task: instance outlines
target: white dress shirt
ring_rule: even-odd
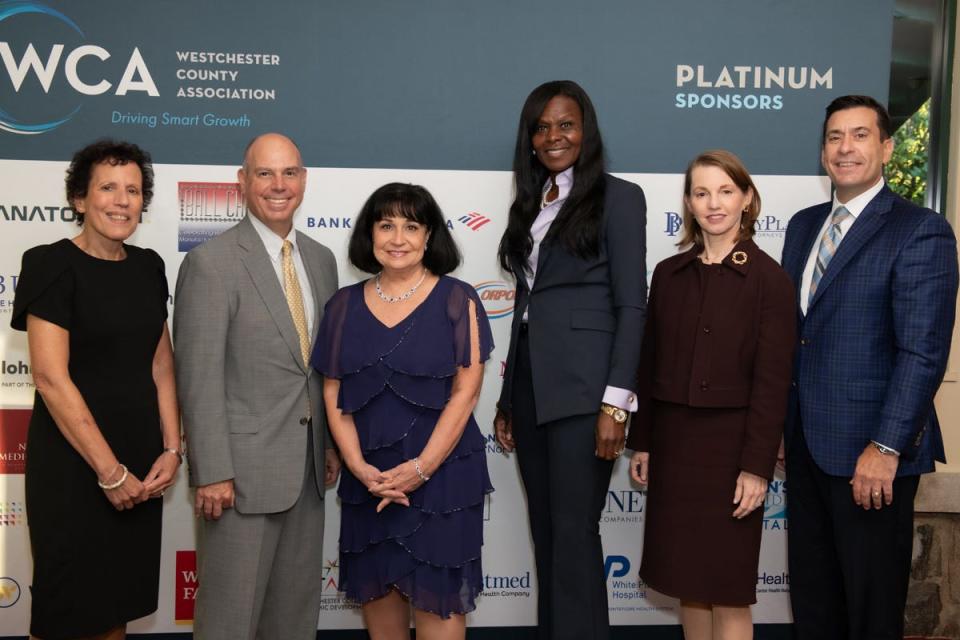
[[[573,166],[556,175],[554,179],[558,189],[558,197],[541,210],[531,226],[531,234],[534,244],[527,262],[528,270],[526,277],[528,288],[532,292],[536,276],[536,272],[541,244],[561,209],[573,185]],[[635,394],[629,390],[611,386],[606,386],[602,402],[633,412],[638,409],[638,402]],[[552,186],[549,179],[542,188],[544,195]],[[523,319],[524,323],[529,320],[529,306],[524,310]]]
[[[853,198],[847,203],[839,202],[835,191],[831,211],[824,222],[810,253],[801,278],[800,301],[801,312],[806,315],[808,306],[810,287],[821,242],[831,223],[833,213],[839,206],[843,206],[849,211],[850,215],[840,223],[841,237],[836,245],[837,249],[858,217],[870,202],[880,191],[885,186],[882,176],[876,184],[863,193]]]
[[[289,240],[293,246],[292,255],[302,294],[307,326],[307,331],[312,343],[314,332],[315,311],[313,294],[296,239],[296,229],[292,227],[287,237],[282,238],[270,229],[251,213],[247,214],[254,228],[261,239],[268,254],[282,289],[285,291],[285,284],[282,266],[282,249],[284,241]]]

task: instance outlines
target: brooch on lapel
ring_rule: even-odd
[[[736,265],[743,265],[747,263],[748,258],[747,254],[743,251],[735,251],[731,256],[731,261]]]

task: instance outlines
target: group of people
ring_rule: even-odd
[[[348,249],[349,263],[373,277],[341,289],[331,250],[293,228],[308,178],[298,148],[288,137],[269,132],[249,143],[237,175],[249,213],[239,224],[186,254],[176,284],[172,343],[166,326],[168,288],[160,256],[127,243],[153,193],[150,156],[133,144],[101,140],[76,153],[67,173],[67,196],[82,226],[80,235],[25,252],[11,325],[27,331],[37,395],[29,431],[26,484],[33,566],[31,637],[123,639],[127,622],[156,610],[162,499],[182,463],[181,420],[199,524],[195,637],[205,639],[314,638],[320,608],[325,487],[340,479],[340,589],[359,604],[372,639],[408,638],[411,616],[421,639],[461,639],[482,586],[483,499],[491,490],[483,436],[472,415],[494,340],[474,288],[450,276],[462,260],[439,206],[423,187],[393,182],[374,191],[356,217]],[[515,193],[497,258],[516,280],[517,296],[494,430],[505,451],[515,451],[526,496],[536,564],[538,637],[544,640],[610,637],[599,522],[614,463],[629,447],[631,477],[648,488],[641,579],[654,590],[679,599],[685,638],[750,638],[766,485],[784,461],[789,485],[791,600],[798,637],[902,638],[917,478],[945,456],[932,400],[947,366],[958,281],[955,235],[942,216],[897,198],[884,183],[882,171],[892,152],[890,121],[884,107],[868,96],[840,96],[826,108],[821,161],[834,186],[833,200],[797,213],[788,226],[781,266],[752,241],[762,198],[741,160],[726,150],[703,152],[690,163],[684,179],[682,251],[657,265],[647,297],[644,194],[639,186],[607,174],[595,108],[577,83],[556,80],[535,88],[522,107],[513,163]]]

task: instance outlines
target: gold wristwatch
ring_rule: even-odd
[[[601,403],[600,410],[611,417],[618,424],[625,424],[628,417],[627,411],[618,407],[605,403]]]

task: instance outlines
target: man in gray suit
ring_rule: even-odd
[[[325,484],[333,484],[339,471],[338,458],[328,443],[322,396],[322,378],[309,367],[309,355],[326,300],[337,290],[336,262],[330,250],[293,229],[293,218],[302,201],[307,175],[298,149],[290,139],[278,134],[265,134],[250,142],[238,175],[249,213],[239,224],[186,254],[177,280],[174,328],[178,390],[188,447],[190,485],[196,487],[195,512],[200,519],[195,636],[200,640],[314,639],[320,607]]]

